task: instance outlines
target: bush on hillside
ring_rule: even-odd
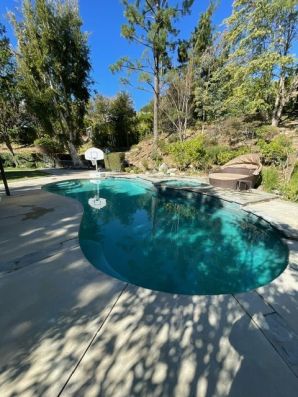
[[[293,152],[293,147],[292,142],[289,138],[284,135],[277,135],[272,141],[268,143],[263,140],[259,140],[258,144],[264,163],[270,165],[276,165],[278,166],[284,164],[287,160],[289,154]]]
[[[274,167],[267,167],[262,169],[262,184],[264,188],[267,192],[271,192],[280,188],[280,179],[278,170]]]
[[[270,142],[276,136],[279,134],[279,128],[271,125],[264,125],[257,128],[256,129],[256,135],[258,139],[263,140],[267,142]]]
[[[234,144],[238,143],[247,139],[251,139],[255,138],[256,134],[256,127],[255,123],[249,122],[245,122],[242,118],[232,117],[221,121],[216,127],[217,131],[218,131],[218,135],[222,136],[226,136],[229,140],[229,144]]]
[[[298,163],[296,163],[295,167],[291,176],[291,178],[289,182],[284,184],[282,188],[282,192],[285,198],[295,202],[298,202]]]
[[[42,154],[38,153],[25,153],[23,154],[17,154],[15,155],[15,159],[18,165],[18,167],[23,168],[35,168],[44,167],[45,165],[44,159]],[[13,157],[11,153],[5,152],[6,153],[1,153],[1,157],[5,168],[14,167],[15,167],[15,163],[13,159]]]
[[[104,159],[105,168],[108,170],[113,171],[123,171],[125,167],[125,154],[122,152],[113,152],[105,154]]]
[[[62,153],[63,151],[63,147],[59,142],[55,141],[52,137],[48,136],[44,136],[44,137],[37,139],[34,141],[34,145],[40,148],[42,152],[50,156],[52,156],[58,153]]]
[[[171,156],[176,165],[180,169],[185,169],[191,165],[198,169],[202,169],[204,166],[206,153],[205,146],[204,135],[198,135],[197,137],[184,141],[175,142],[168,145],[167,150]]]
[[[249,147],[245,146],[242,147],[237,149],[231,149],[227,148],[219,152],[217,156],[216,164],[220,165],[224,165],[225,164],[231,160],[241,155],[243,155],[251,152],[251,150]]]

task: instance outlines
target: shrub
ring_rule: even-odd
[[[36,168],[45,166],[45,161],[44,163],[43,155],[38,153],[25,153],[23,154],[16,154],[15,157],[16,160],[19,168]],[[15,163],[14,163],[12,154],[10,153],[1,153],[1,157],[3,162],[4,167],[15,167]]]
[[[229,149],[225,146],[217,145],[213,145],[215,146],[207,146],[205,150],[206,150],[206,156],[212,164],[219,164],[218,161],[218,157],[220,154],[220,153],[225,151]]]
[[[204,145],[204,135],[199,135],[192,139],[185,141],[179,142],[175,142],[168,145],[168,151],[171,156],[179,169],[184,169],[191,165],[192,165],[196,168],[203,168],[206,152]]]
[[[144,170],[149,170],[149,164],[147,159],[143,159],[141,163],[142,163],[142,168],[143,166]]]
[[[265,190],[269,192],[273,192],[272,191],[280,188],[280,180],[278,170],[274,167],[267,167],[269,168],[264,168],[262,172],[262,184]]]
[[[292,201],[297,202],[298,202],[298,183],[295,183],[291,181],[287,183],[285,183],[282,187],[282,193],[284,197],[285,198]]]
[[[59,142],[55,141],[52,137],[48,136],[44,136],[44,137],[37,139],[34,141],[34,145],[40,148],[42,152],[48,155],[52,155],[63,152],[63,147]]]
[[[269,144],[263,140],[259,140],[258,144],[265,164],[269,164],[280,165],[286,162],[288,156],[293,150],[292,141],[284,135],[277,135]]]
[[[272,140],[274,137],[278,135],[279,131],[278,127],[270,126],[272,125],[264,125],[257,128],[256,129],[256,134],[257,138],[263,140],[267,142]]]
[[[125,167],[125,156],[123,152],[113,152],[105,154],[104,159],[105,167],[107,170],[116,171],[123,171]]]
[[[3,152],[5,153],[0,153],[3,164],[3,166],[7,168],[10,167],[15,167],[15,162],[13,161],[13,157],[11,153],[9,153]]]
[[[216,164],[220,165],[224,165],[225,164],[231,160],[241,155],[243,155],[251,152],[251,150],[249,147],[243,146],[243,147],[236,149],[232,149],[232,150],[227,148],[219,152],[217,156],[217,160]]]
[[[284,184],[282,188],[282,190],[284,197],[292,201],[297,202],[298,202],[298,164],[297,162],[295,166],[289,182]]]
[[[235,117],[231,117],[220,122],[216,127],[217,131],[218,131],[219,135],[228,137],[231,144],[234,144],[247,139],[251,139],[255,137],[256,133],[256,126],[252,123],[246,123],[243,119]]]

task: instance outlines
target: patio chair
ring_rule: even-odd
[[[209,174],[209,183],[214,186],[224,188],[242,190],[247,190],[253,188],[256,184],[259,178],[262,169],[262,165],[258,154],[247,154],[239,156],[232,160],[227,163],[219,169],[214,172]]]

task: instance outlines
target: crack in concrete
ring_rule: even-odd
[[[117,298],[108,312],[106,316],[101,323],[98,328],[95,332],[89,343],[71,372],[65,383],[56,397],[60,397],[65,389],[70,380],[78,368],[87,353],[91,347],[93,343],[108,320],[111,314],[118,302],[121,297],[127,288],[128,284],[127,282],[125,285],[118,295]]]

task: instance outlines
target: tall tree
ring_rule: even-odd
[[[154,118],[153,129],[154,141],[156,142],[158,138],[158,123],[162,77],[166,68],[170,67],[169,51],[173,49],[174,44],[173,39],[178,33],[174,26],[174,22],[180,16],[188,13],[194,0],[183,0],[176,6],[171,6],[169,0],[122,0],[125,10],[124,14],[127,20],[127,24],[122,26],[122,35],[130,41],[142,45],[145,49],[141,59],[135,61],[131,60],[127,57],[122,58],[115,64],[111,67],[112,71],[127,70],[129,73],[134,72],[139,72],[139,82],[148,84],[152,90],[154,95]]]
[[[18,51],[17,55],[18,71],[21,77],[21,87],[25,97],[27,105],[36,116],[46,133],[55,134],[68,149],[75,166],[82,165],[76,149],[80,141],[84,116],[89,95],[88,91],[90,66],[89,59],[89,51],[87,43],[87,36],[81,30],[82,23],[79,13],[77,0],[69,0],[65,1],[59,0],[23,0],[23,18],[18,22],[14,14],[10,16],[13,23],[18,41]]]
[[[200,119],[204,121],[208,118],[207,111],[209,94],[210,82],[212,75],[215,71],[217,62],[215,54],[216,52],[214,41],[214,30],[212,22],[212,17],[215,10],[215,4],[212,0],[210,4],[205,12],[201,14],[198,24],[192,35],[191,42],[191,53],[193,58],[194,66],[196,71],[194,88],[195,92],[194,99],[195,97],[195,104],[196,116]]]
[[[178,51],[179,74],[181,74],[180,79],[186,79],[190,76],[189,71],[191,65],[193,69],[193,78],[192,91],[189,97],[189,104],[188,109],[195,109],[195,113],[196,117],[203,120],[207,119],[205,103],[209,93],[208,91],[210,83],[211,75],[213,72],[216,64],[214,42],[214,30],[212,22],[212,18],[215,8],[215,2],[211,1],[206,11],[201,14],[197,25],[191,35],[190,40],[184,40],[179,42]]]
[[[193,114],[193,101],[194,79],[194,61],[192,56],[186,65],[182,68],[173,69],[168,72],[166,77],[167,87],[165,92],[161,99],[161,111],[177,133],[181,142],[185,137],[185,133],[190,124]]]
[[[137,142],[138,135],[136,129],[136,115],[131,98],[126,92],[119,92],[115,98],[106,98],[100,95],[97,95],[90,100],[86,117],[86,124],[88,127],[92,127],[92,140],[95,145],[101,147],[110,147],[114,148],[127,147]]]
[[[110,113],[111,114],[110,121],[112,124],[114,130],[115,138],[118,147],[128,147],[133,144],[137,142],[136,129],[136,113],[134,109],[132,100],[128,94],[124,92],[120,92],[111,102]]]
[[[231,90],[230,104],[251,113],[262,112],[266,115],[267,119],[271,118],[272,125],[276,126],[280,123],[283,109],[290,98],[294,89],[297,88],[297,74],[296,76],[297,60],[292,53],[293,45],[297,32],[297,2],[293,0],[235,0],[233,4],[233,14],[226,20],[227,30],[225,37],[230,45],[230,54],[227,66],[231,73],[232,78],[229,83]]]
[[[206,11],[201,14],[197,25],[193,31],[189,40],[179,40],[178,51],[178,61],[181,66],[185,65],[191,57],[195,61],[199,63],[200,58],[205,51],[213,45],[213,33],[212,16],[215,9],[215,5],[214,1],[211,1]]]
[[[0,142],[4,142],[12,155],[15,163],[17,165],[12,144],[13,137],[16,135],[18,128],[21,124],[21,98],[17,89],[16,70],[14,55],[8,39],[5,34],[5,28],[0,23]]]

